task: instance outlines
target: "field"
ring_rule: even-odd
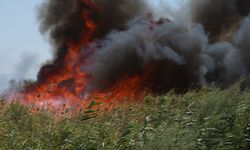
[[[19,150],[27,149],[48,150],[70,150],[74,149],[79,150],[123,150],[127,149],[136,150],[168,150],[219,149],[250,149],[250,90],[241,91],[237,84],[228,89],[224,90],[213,87],[203,87],[202,89],[190,91],[182,95],[177,95],[171,91],[165,95],[161,96],[148,96],[142,102],[122,103],[108,110],[102,110],[102,104],[92,102],[89,107],[83,110],[78,114],[73,116],[67,115],[67,111],[61,114],[56,116],[43,109],[35,113],[31,108],[16,103],[6,104],[6,102],[2,102],[0,108],[0,150],[8,149]]]

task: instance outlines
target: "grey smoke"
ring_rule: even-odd
[[[150,63],[154,64],[157,69],[152,71],[152,75],[145,81],[149,83],[145,86],[153,86],[153,88],[159,88],[164,91],[173,88],[182,89],[184,90],[193,84],[197,85],[201,85],[214,82],[224,87],[230,86],[234,82],[239,80],[242,76],[246,76],[249,72],[250,61],[247,59],[250,55],[249,51],[250,47],[249,41],[250,35],[250,18],[246,17],[242,24],[234,36],[234,42],[225,42],[227,41],[210,44],[209,39],[201,24],[194,24],[190,25],[190,23],[180,24],[177,22],[173,22],[165,21],[165,23],[157,25],[152,25],[150,21],[142,18],[133,20],[127,27],[127,30],[121,31],[116,30],[107,35],[105,39],[97,44],[99,46],[97,52],[92,56],[93,64],[88,68],[90,73],[94,76],[95,80],[99,86],[104,87],[113,83],[123,75],[128,75],[132,76],[143,72]]]
[[[202,76],[200,71],[201,67],[201,55],[205,50],[208,40],[201,25],[195,25],[191,26],[178,24],[166,21],[166,23],[153,27],[149,20],[138,19],[130,23],[127,30],[122,32],[114,31],[108,35],[106,39],[100,43],[101,47],[93,56],[94,63],[89,68],[90,72],[99,83],[112,83],[124,74],[131,76],[138,73],[142,73],[147,66],[151,64],[156,65],[156,69],[151,74],[152,76],[147,79],[149,86],[155,86],[152,88],[162,88],[162,90],[167,90],[171,88],[178,87],[186,88],[193,83],[199,83]]]
[[[19,90],[22,86],[22,82],[23,84],[24,80],[30,80],[31,74],[34,74],[35,71],[34,68],[38,68],[37,66],[38,56],[32,53],[24,53],[20,56],[20,60],[16,63],[18,64],[13,64],[14,68],[15,71],[7,74],[5,73],[1,74],[0,72],[0,93],[11,88],[12,89]],[[34,78],[33,80],[35,80]]]
[[[249,60],[250,52],[250,41],[249,43],[250,39],[250,17],[246,17],[243,21],[241,25],[241,26],[237,32],[234,37],[234,42],[237,46],[238,47],[239,47],[241,55],[245,65],[246,66],[248,71],[250,71],[250,58]]]
[[[38,74],[38,84],[42,83],[48,79],[48,76],[60,74],[60,72],[64,66],[64,60],[69,50],[68,47],[68,42],[75,43],[79,43],[82,37],[86,35],[88,31],[86,23],[88,20],[83,17],[84,12],[88,12],[89,18],[93,19],[97,26],[94,33],[91,38],[96,39],[101,39],[114,29],[119,30],[123,30],[128,22],[132,19],[140,15],[144,15],[147,10],[147,6],[144,0],[89,0],[97,6],[89,6],[85,4],[82,0],[45,0],[39,8],[39,14],[38,18],[40,22],[40,29],[42,33],[48,36],[54,48],[54,60],[52,63],[44,65],[40,70]]]
[[[231,34],[232,30],[234,30],[242,19],[250,13],[250,1],[248,0],[192,0],[191,5],[191,11],[193,18],[194,21],[197,22],[202,23],[205,28],[206,31],[210,34],[209,36],[213,42],[216,42],[216,40],[225,40],[226,36]]]
[[[94,37],[95,41],[91,47],[97,51],[88,54],[92,64],[88,66],[82,64],[82,69],[91,74],[94,80],[91,88],[108,88],[123,76],[131,76],[138,75],[145,76],[145,82],[141,87],[150,89],[154,92],[164,92],[174,88],[178,91],[186,90],[193,86],[198,86],[215,82],[223,87],[227,87],[242,77],[248,78],[250,71],[249,50],[250,46],[249,42],[250,30],[248,13],[250,12],[248,8],[250,2],[246,0],[192,0],[189,4],[190,8],[184,8],[183,13],[177,14],[173,14],[181,11],[166,11],[172,18],[172,22],[165,18],[158,21],[153,21],[149,12],[151,12],[143,0],[134,1],[132,0],[93,0],[100,9],[94,9],[84,5],[79,0],[47,0],[41,7],[39,16],[42,33],[48,34],[56,50],[55,59],[54,63],[42,68],[39,75],[39,79],[46,79],[46,75],[57,74],[60,70],[64,57],[68,53],[67,44],[68,40],[78,43],[86,32],[85,21],[82,17],[83,10],[88,9],[91,16],[97,25]],[[86,53],[87,49],[82,47],[82,54]],[[144,74],[150,67],[149,74]],[[160,15],[165,17],[163,10]],[[240,24],[242,18],[247,18]],[[44,76],[43,72],[48,73]],[[247,79],[244,83],[248,84]]]
[[[244,76],[245,80],[242,85],[242,89],[243,88],[249,87],[250,83],[250,59],[249,61],[250,53],[250,42],[249,44],[250,38],[250,17],[246,17],[241,24],[240,28],[239,28],[234,37],[234,42],[237,47],[239,47],[240,51],[239,52],[242,58],[243,64],[245,67],[246,72]]]
[[[128,24],[127,28],[122,31],[115,30],[109,34],[104,40],[96,45],[99,45],[98,50],[92,57],[94,63],[89,67],[89,71],[94,77],[98,83],[104,87],[115,82],[120,76],[125,74],[133,76],[135,74],[142,73],[149,64],[154,64],[156,69],[152,71],[152,75],[148,79],[148,86],[158,87],[162,90],[167,90],[172,88],[185,89],[193,85],[201,85],[213,82],[224,87],[229,86],[243,77],[247,78],[243,84],[249,85],[250,81],[249,73],[250,69],[250,64],[249,55],[250,45],[248,41],[250,40],[250,17],[245,17],[250,11],[248,7],[250,2],[245,0],[192,0],[190,4],[191,8],[184,8],[185,12],[190,9],[190,15],[181,13],[175,17],[173,22],[164,21],[165,23],[154,26],[145,18],[137,19]],[[189,20],[189,15],[193,18]]]
[[[219,83],[225,85],[229,85],[238,80],[239,80],[240,76],[244,74],[245,70],[244,68],[239,50],[230,43],[226,42],[219,42],[221,43],[217,43],[209,45],[205,53],[208,56],[213,60],[211,64],[209,65],[214,67],[207,67],[209,68],[206,77],[208,81],[213,82],[217,81]]]

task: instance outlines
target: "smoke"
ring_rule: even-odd
[[[247,16],[250,11],[250,1],[248,0],[192,0],[191,5],[191,12],[193,17],[193,21],[201,23],[204,26],[206,31],[209,32],[210,39],[214,42],[218,40],[224,40],[228,37],[225,36],[230,36],[236,28],[240,21],[246,16]]]
[[[249,85],[248,80],[250,63],[248,59],[250,46],[247,41],[249,41],[250,35],[249,31],[250,29],[249,17],[247,17],[250,12],[250,1],[246,0],[192,0],[190,4],[191,8],[191,14],[194,22],[201,23],[204,27],[208,35],[210,42],[215,44],[208,46],[207,53],[213,58],[215,62],[213,70],[209,72],[206,76],[208,79],[208,81],[212,81],[216,78],[219,83],[223,85],[227,85],[232,83],[242,77],[246,78],[245,84],[243,83],[245,87]],[[227,41],[229,42],[222,42]]]
[[[244,74],[244,69],[239,50],[230,43],[226,42],[219,42],[221,43],[217,43],[209,45],[208,46],[205,52],[205,53],[210,60],[213,60],[209,62],[207,60],[206,65],[208,66],[207,73],[205,77],[208,82],[216,82],[222,85],[227,86],[238,80],[239,80],[240,76]]]
[[[237,32],[234,38],[235,44],[240,48],[240,52],[242,56],[242,58],[248,71],[250,71],[250,62],[249,58],[250,54],[250,42],[249,44],[250,36],[250,17],[247,17],[242,23],[240,28]]]
[[[38,62],[37,61],[38,56],[32,53],[25,52],[27,53],[23,53],[20,57],[20,61],[19,59],[16,64],[11,64],[13,67],[15,71],[8,71],[7,69],[3,69],[7,72],[2,71],[4,72],[0,73],[0,93],[10,88],[17,89],[21,88],[22,83],[24,80],[28,80],[34,72],[34,68],[39,68],[36,66]],[[12,62],[8,62],[7,66],[10,66],[10,63]],[[4,63],[2,67],[5,68],[5,67]],[[1,60],[5,60],[4,58]]]
[[[250,38],[250,17],[246,17],[241,24],[240,28],[239,28],[234,37],[234,42],[237,47],[239,47],[240,51],[239,52],[241,55],[242,60],[244,64],[246,72],[244,76],[245,77],[245,81],[243,83],[242,87],[244,88],[249,87],[250,83],[250,74],[249,76],[250,68],[250,63],[249,59],[250,55],[249,49],[250,51],[250,46],[249,42]]]
[[[144,73],[148,66],[153,64],[154,68],[146,79],[145,84],[151,89],[158,92],[165,91],[174,88],[177,90],[185,90],[194,85],[201,85],[213,82],[223,87],[228,87],[242,77],[247,77],[247,80],[243,83],[248,85],[248,76],[250,69],[249,52],[250,46],[249,42],[250,34],[250,17],[246,17],[238,30],[233,34],[234,38],[233,42],[213,42],[213,44],[209,41],[209,37],[204,30],[201,24],[191,24],[188,22],[185,24],[178,22],[171,22],[165,19],[163,23],[155,23],[155,24],[144,18],[137,18],[129,23],[126,30],[122,31],[114,31],[107,35],[105,39],[98,44],[98,51],[92,56],[93,64],[89,66],[89,71],[94,77],[98,85],[102,87],[108,86],[116,81],[123,75],[127,75],[131,76]]]
[[[147,7],[143,0],[136,0],[138,1],[130,0],[94,0],[93,2],[90,0],[85,0],[86,2],[84,4],[84,0],[45,0],[45,2],[40,6],[38,16],[40,23],[40,29],[43,34],[48,34],[50,38],[52,43],[55,47],[56,50],[60,51],[70,39],[72,41],[78,42],[86,29],[86,21],[83,17],[83,13],[85,10],[89,10],[91,17],[98,26],[95,36],[99,38],[105,35],[109,32],[114,29],[122,29],[126,23],[130,20],[146,11]],[[96,9],[90,8],[94,6],[89,6],[86,4],[92,5],[91,3],[96,6]]]
[[[51,74],[55,74],[61,71],[61,68],[65,65],[64,60],[68,52],[68,43],[80,43],[81,39],[88,34],[88,26],[90,19],[97,25],[95,32],[92,38],[96,39],[100,39],[108,33],[114,29],[118,29],[122,30],[125,26],[128,21],[134,18],[139,15],[143,15],[146,12],[147,8],[146,2],[145,4],[143,0],[136,0],[138,1],[130,0],[67,0],[45,0],[41,5],[39,9],[38,17],[40,24],[40,29],[41,33],[46,35],[50,38],[51,43],[54,47],[54,60],[49,64],[43,66],[38,74],[38,82],[42,82],[48,78]]]
[[[48,69],[51,75],[59,66],[61,61],[67,54],[68,49],[67,44],[69,40],[78,43],[85,34],[87,29],[86,24],[87,19],[82,17],[83,11],[88,10],[90,16],[97,25],[94,37],[95,41],[91,45],[95,50],[88,59],[92,62],[90,65],[82,64],[82,70],[87,72],[93,76],[93,87],[98,88],[107,88],[116,82],[123,76],[129,76],[140,75],[145,77],[145,81],[143,87],[147,87],[154,92],[164,92],[173,88],[179,91],[185,90],[194,85],[198,86],[214,82],[225,88],[238,80],[243,76],[247,78],[250,70],[249,52],[250,46],[249,42],[250,34],[250,18],[246,16],[248,15],[250,2],[246,0],[193,0],[182,8],[183,12],[178,14],[178,10],[170,11],[161,11],[160,16],[167,17],[156,21],[149,14],[156,11],[150,9],[143,0],[134,1],[132,0],[93,0],[94,10],[91,1],[86,0],[89,4],[79,0],[51,0],[44,2],[40,9],[39,17],[41,24],[41,29],[42,33],[48,34],[56,50],[55,56],[55,60],[52,65],[48,65],[42,68],[39,76],[42,77],[44,70]],[[82,48],[83,54],[87,48]],[[164,6],[161,8],[166,8],[169,6]],[[170,16],[171,21],[167,19]]]
[[[208,41],[203,29],[200,25],[195,25],[190,27],[186,25],[173,23],[166,20],[164,24],[153,27],[150,21],[142,19],[136,19],[129,24],[127,30],[122,32],[116,31],[109,34],[104,41],[101,42],[101,48],[92,56],[95,63],[90,66],[90,71],[96,79],[95,81],[100,81],[100,83],[106,83],[106,81],[113,83],[118,78],[125,74],[133,76],[135,74],[142,73],[149,65],[153,65],[155,67],[150,74],[146,82],[149,87],[159,90],[168,90],[177,87],[186,88],[191,84],[200,82],[203,75],[201,73],[201,55],[207,45]]]
[[[135,18],[136,17],[141,15],[145,15],[148,11],[148,7],[144,0],[98,0],[94,0],[97,6],[101,9],[99,13],[95,15],[95,19],[98,26],[98,28],[96,32],[97,33],[97,37],[101,37],[107,34],[111,31],[115,29],[123,29],[130,20]]]

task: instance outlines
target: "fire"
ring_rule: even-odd
[[[26,91],[23,94],[24,104],[33,104],[36,106],[40,107],[45,105],[53,107],[64,106],[75,106],[79,108],[83,107],[88,103],[93,100],[107,103],[108,104],[112,103],[116,101],[127,99],[139,99],[143,97],[146,93],[140,91],[140,86],[145,79],[146,78],[140,75],[136,75],[132,77],[125,75],[113,84],[110,88],[103,90],[97,90],[88,92],[87,88],[89,84],[92,79],[91,75],[85,72],[81,68],[82,64],[88,65],[90,63],[87,58],[83,58],[81,55],[81,50],[89,46],[93,42],[93,38],[95,33],[98,26],[92,18],[91,12],[94,8],[97,12],[99,8],[90,0],[82,0],[82,4],[86,7],[82,12],[82,18],[85,22],[84,27],[86,30],[82,32],[80,41],[76,43],[69,39],[67,45],[68,49],[60,65],[53,70],[51,75],[51,68],[45,69],[43,70],[42,74],[46,76],[46,79],[28,87]],[[92,51],[96,51],[93,48]]]

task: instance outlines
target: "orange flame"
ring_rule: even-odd
[[[86,31],[83,32],[79,43],[75,43],[69,40],[67,44],[68,46],[68,50],[66,55],[63,61],[63,67],[55,74],[51,74],[46,81],[39,84],[24,94],[24,104],[33,104],[39,107],[46,105],[51,105],[51,107],[55,107],[63,105],[74,106],[81,108],[91,101],[94,100],[108,103],[109,104],[116,101],[127,99],[139,99],[143,97],[146,93],[140,91],[140,85],[144,82],[145,77],[139,75],[131,77],[125,75],[120,79],[110,88],[105,90],[95,91],[87,94],[87,88],[89,83],[91,79],[91,75],[81,70],[82,61],[88,66],[87,60],[82,60],[80,56],[81,49],[88,46],[93,40],[97,25],[92,18],[89,10],[85,9],[82,13]],[[90,0],[82,0],[83,4],[92,9],[98,9],[96,5]]]

